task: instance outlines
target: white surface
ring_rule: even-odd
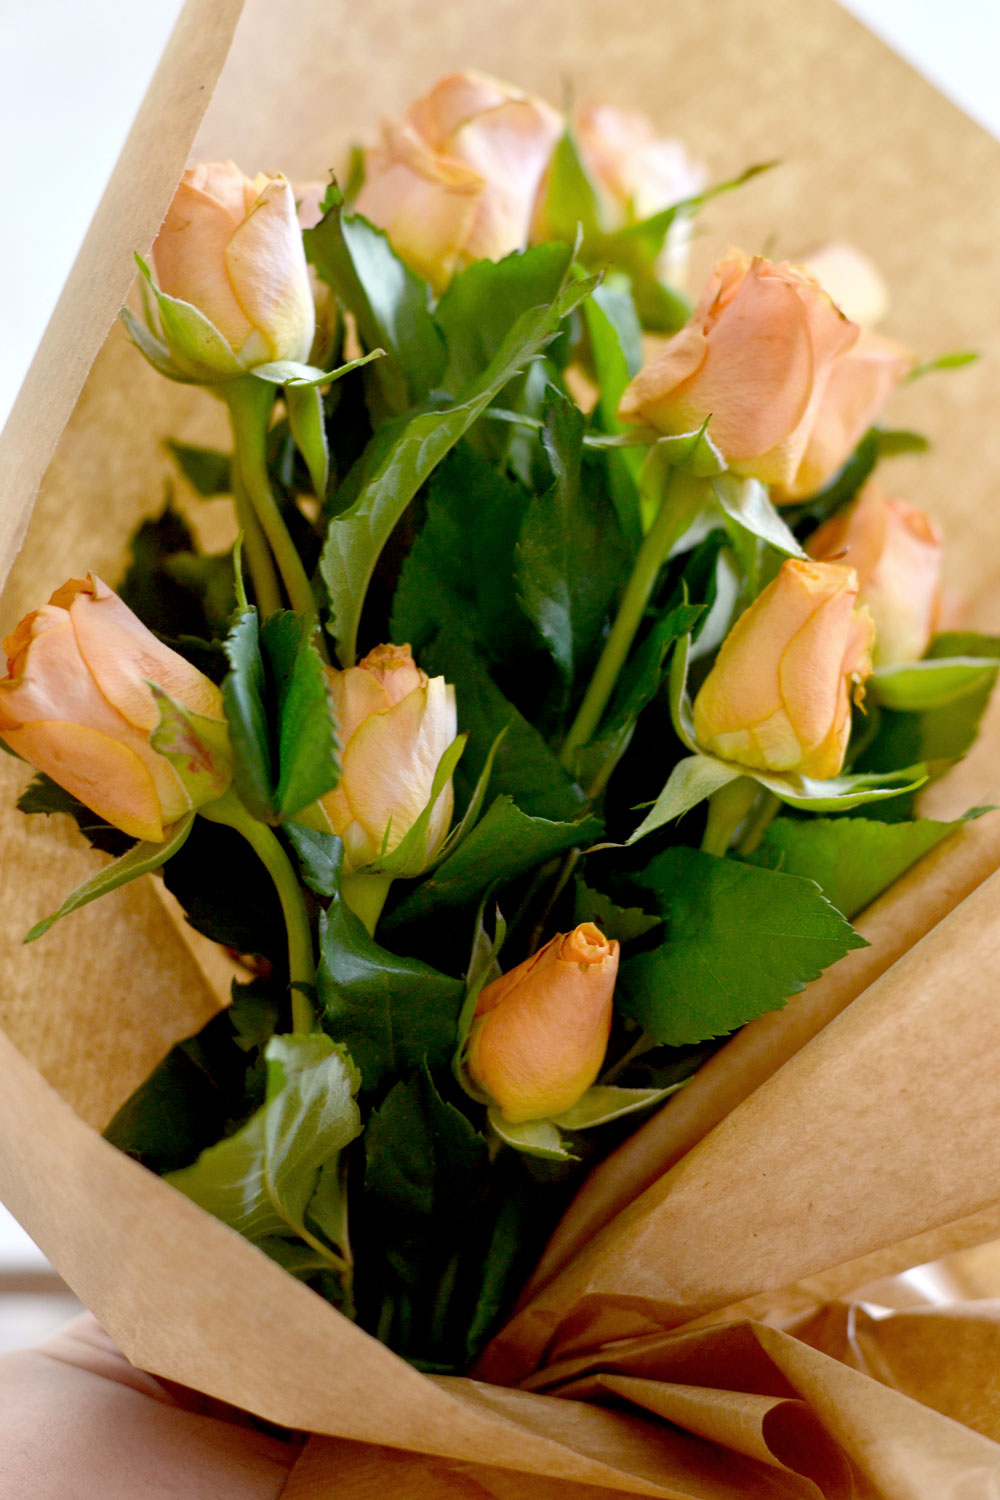
[[[107,0],[0,0],[0,137],[6,144],[3,231],[0,235],[0,303],[3,309],[3,361],[0,367],[0,423],[5,420],[179,11],[183,0]],[[851,11],[981,123],[1000,137],[1000,94],[995,84],[1000,58],[1000,7],[990,0],[842,0]],[[0,1207],[0,1272],[36,1268],[45,1261],[18,1225]],[[35,1338],[41,1325],[63,1316],[65,1305],[49,1306],[51,1298],[22,1298],[38,1305],[39,1318],[4,1318],[0,1343]]]

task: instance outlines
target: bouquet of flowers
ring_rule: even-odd
[[[923,817],[916,798],[972,748],[997,674],[1000,639],[965,628],[942,583],[942,531],[884,478],[885,461],[927,445],[884,415],[895,388],[971,357],[910,350],[879,332],[886,296],[874,267],[840,245],[785,261],[729,250],[689,301],[684,283],[692,229],[705,204],[765,171],[755,166],[717,183],[642,116],[602,106],[564,111],[482,73],[448,74],[321,186],[208,161],[184,172],[123,321],[153,370],[228,420],[229,442],[170,439],[179,484],[200,497],[142,522],[114,588],[92,573],[63,582],[6,636],[0,739],[38,772],[19,797],[23,813],[72,815],[90,843],[113,856],[27,934],[71,945],[75,911],[155,870],[231,985],[223,1006],[205,992],[151,1029],[88,1150],[101,1181],[129,1184],[137,1279],[131,1295],[107,1288],[102,1313],[135,1306],[150,1235],[167,1238],[174,1302],[203,1309],[205,1256],[220,1255],[258,1327],[280,1318],[285,1354],[225,1379],[225,1341],[196,1375],[201,1387],[289,1425],[511,1467],[490,1451],[497,1393],[459,1378],[472,1373],[584,1399],[578,1430],[531,1431],[537,1395],[511,1393],[504,1420],[522,1423],[524,1472],[672,1495],[770,1463],[833,1495],[850,1465],[819,1438],[809,1460],[775,1434],[771,1390],[741,1439],[735,1406],[713,1429],[704,1400],[687,1426],[743,1455],[723,1461],[680,1447],[654,1476],[651,1430],[630,1459],[623,1425],[602,1460],[592,1401],[602,1392],[678,1422],[664,1388],[697,1385],[663,1331],[798,1278],[769,1268],[714,1270],[712,1242],[727,1195],[704,1191],[704,1162],[724,1181],[728,1146],[719,1133],[666,1172],[738,1104],[759,1111],[753,1150],[791,1160],[782,1188],[758,1194],[761,1221],[797,1194],[794,1143],[826,1130],[853,1164],[858,1118],[831,1119],[818,1104],[865,1098],[857,1057],[884,1034],[884,1012],[914,984],[904,951],[978,883],[996,837],[975,805],[956,818]],[[967,1197],[922,1223],[888,1191],[884,1231],[828,1233],[775,1263],[804,1275],[972,1213]],[[357,1407],[332,1418],[347,1358],[406,1393],[397,1431]],[[829,1355],[775,1331],[755,1345],[800,1393],[825,1387]],[[175,1330],[141,1315],[137,1357],[190,1380]],[[819,1037],[771,1091],[757,1087],[884,969],[844,1021],[858,1039]],[[926,908],[899,922],[904,882],[856,929],[851,922],[919,861]],[[745,1335],[711,1331],[706,1340],[725,1363]],[[804,987],[798,1036],[778,1017]],[[198,545],[200,503],[223,543]],[[980,931],[971,894],[954,918]],[[738,1170],[754,1178],[744,1127]],[[304,1402],[295,1360],[319,1392]]]

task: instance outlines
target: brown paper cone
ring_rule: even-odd
[[[319,1433],[288,1484],[290,1500],[381,1493],[497,1496],[644,1494],[711,1500],[776,1495],[986,1496],[1000,1450],[970,1393],[952,1401],[901,1372],[919,1370],[918,1340],[850,1369],[829,1325],[832,1354],[763,1324],[671,1335],[660,1330],[855,1262],[995,1232],[997,1074],[991,1014],[999,937],[992,829],[978,824],[869,916],[876,949],[728,1052],[729,1061],[701,1082],[686,1123],[652,1127],[597,1215],[571,1230],[545,1276],[570,1257],[500,1346],[512,1371],[528,1370],[559,1332],[561,1351],[615,1341],[621,1358],[564,1369],[569,1398],[422,1378],[220,1225],[102,1142],[94,1133],[170,1043],[198,1027],[219,1001],[151,890],[132,887],[23,950],[18,934],[59,900],[93,861],[74,836],[12,812],[6,762],[2,813],[10,891],[3,953],[0,1193],[136,1363],[280,1422]],[[710,211],[703,264],[734,240],[754,251],[779,230],[779,255],[837,235],[877,257],[894,291],[890,330],[924,355],[974,343],[991,356],[974,369],[908,388],[891,417],[932,432],[939,446],[926,460],[896,462],[899,486],[946,521],[954,573],[978,625],[995,627],[1000,429],[992,418],[998,339],[991,256],[1000,235],[1000,149],[830,3],[764,0],[619,7],[606,0],[579,0],[571,27],[556,0],[497,0],[488,10],[372,0],[364,8],[301,0],[290,11],[250,0],[195,152],[315,178],[376,121],[451,67],[480,66],[558,99],[567,76],[579,95],[643,108],[702,152],[716,177],[780,154],[786,165]],[[148,247],[176,180],[237,7],[192,0],[51,330],[4,438],[3,560],[25,528],[29,493],[127,285],[126,257]],[[159,380],[113,330],[50,464],[33,523],[2,603],[4,628],[84,566],[116,578],[131,526],[158,504],[167,472],[162,436],[209,442],[219,419],[211,401]],[[965,773],[961,795],[986,801],[995,780],[992,734]],[[654,1344],[632,1351],[621,1341],[652,1326]],[[963,1387],[984,1373],[970,1358],[958,1371]]]

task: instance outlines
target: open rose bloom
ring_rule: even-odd
[[[996,1303],[899,1306],[885,1278],[948,1254],[957,1295],[971,1295],[964,1252],[1000,1237],[1000,1071],[996,1064],[996,995],[1000,972],[1000,842],[994,817],[967,822],[854,923],[870,944],[725,1045],[588,1180],[532,1276],[519,1310],[473,1378],[428,1376],[399,1358],[249,1244],[101,1138],[99,1132],[167,1051],[229,1003],[150,884],[138,882],[75,914],[43,944],[20,945],[26,928],[95,868],[64,820],[17,813],[24,767],[0,755],[4,860],[0,1195],[139,1367],[310,1435],[286,1493],[545,1500],[552,1494],[707,1500],[988,1497],[1000,1471]],[[713,256],[727,244],[808,246],[834,217],[884,256],[893,289],[892,333],[907,350],[997,345],[994,251],[1000,240],[1000,148],[830,3],[736,0],[671,8],[664,42],[633,12],[583,0],[570,17],[552,0],[525,9],[460,7],[423,26],[382,0],[352,10],[301,0],[292,27],[278,6],[250,5],[193,155],[281,163],[299,179],[317,178],[376,108],[395,119],[440,70],[480,58],[554,97],[564,75],[583,98],[613,97],[689,143],[718,171],[783,154],[786,166],[712,205]],[[5,628],[49,597],[53,571],[121,576],[129,531],[158,504],[162,439],[200,431],[202,393],[158,380],[116,331],[102,351],[72,419],[79,381],[129,289],[131,251],[152,244],[186,160],[238,7],[195,0],[97,224],[97,236],[51,331],[47,357],[0,440]],[[747,355],[768,400],[750,411],[718,373],[718,334],[745,312],[735,275],[725,272],[655,388],[633,391],[629,414],[674,432],[705,418],[738,473],[758,473],[793,498],[834,365],[858,349],[860,335],[804,273],[755,289],[745,322],[766,324],[811,384],[791,390],[771,362]],[[907,495],[946,527],[951,572],[979,629],[1000,627],[1000,464],[994,359],[954,376],[947,398],[932,378],[896,392],[893,422],[932,433],[937,443]],[[456,172],[486,175],[452,152],[465,127],[445,119],[433,140],[407,120],[405,146],[384,145],[386,167],[444,194],[448,213],[419,220],[459,264],[468,248],[449,215],[473,225],[483,196]],[[933,788],[938,817],[999,800],[996,719],[958,776]],[[273,109],[246,80],[272,70],[295,82]],[[843,640],[839,665],[858,669],[864,642]],[[19,552],[34,493],[51,450],[57,449]],[[996,1292],[983,1251],[978,1286]]]

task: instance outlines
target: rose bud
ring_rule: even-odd
[[[868,483],[850,509],[831,518],[813,534],[806,549],[816,559],[840,557],[856,571],[859,582],[859,599],[868,609],[875,623],[874,666],[882,666],[914,661],[922,657],[936,628],[940,612],[943,545],[940,529],[923,512],[900,499],[886,497],[875,483]]]
[[[497,1103],[504,1118],[512,1124],[559,1115],[574,1105],[598,1077],[612,1026],[613,995],[619,960],[618,941],[610,941],[589,921],[568,934],[558,934],[541,950],[483,989],[478,1000],[468,1045],[467,1068],[472,1080]]]
[[[637,374],[624,393],[618,413],[625,422],[644,423],[668,435],[694,431],[710,418],[708,433],[735,473],[787,489],[793,485],[820,409],[833,365],[858,340],[859,328],[847,320],[815,280],[799,268],[733,253],[717,265],[690,322],[667,342],[654,360]]]
[[[104,582],[91,575],[86,581],[70,580],[54,593],[47,605],[28,615],[4,641],[9,673],[0,682],[0,735],[13,750],[112,825],[137,838],[157,842],[164,840],[166,828],[198,804],[199,793],[181,779],[171,762],[152,748],[151,737],[161,718],[150,681],[193,714],[225,726],[220,689],[182,657],[162,644]],[[230,776],[228,761],[221,760],[203,780],[202,803],[221,794]]]
[[[672,205],[699,193],[705,187],[706,175],[703,165],[692,162],[681,142],[657,136],[651,121],[643,114],[601,104],[577,111],[574,121],[576,141],[584,167],[598,191],[605,229],[611,231],[647,218]],[[670,229],[659,268],[666,279],[678,282],[684,271],[690,234],[690,220],[678,218]]]
[[[152,251],[161,292],[195,306],[221,334],[239,365],[246,370],[275,361],[307,362],[313,342],[315,314],[295,200],[290,185],[283,175],[247,178],[233,162],[199,164],[184,173]],[[187,347],[166,327],[163,333],[178,364],[198,375],[212,356],[202,347]],[[227,363],[217,374],[232,377],[233,369]]]
[[[409,645],[376,646],[357,666],[343,671],[327,668],[335,719],[342,748],[340,781],[336,789],[324,795],[320,802],[331,827],[344,843],[344,872],[351,873],[396,848],[429,801],[436,769],[457,735],[455,692],[442,676],[431,679],[414,664]],[[430,815],[426,848],[427,861],[432,858],[449,832],[454,802],[450,780],[438,797]]]
[[[551,153],[563,130],[560,116],[548,104],[485,75],[471,72],[448,75],[411,106],[401,121],[383,121],[381,144],[365,153],[365,179],[353,209],[386,231],[397,254],[442,293],[456,271],[477,259],[497,259],[527,247],[536,195]]]
[[[870,675],[874,626],[866,609],[857,606],[858,580],[854,569],[839,564],[788,559],[774,580],[735,622],[694,702],[694,736],[705,752],[757,770],[798,773],[821,780],[835,776],[841,771],[849,738],[851,697],[860,702],[863,681]]]

